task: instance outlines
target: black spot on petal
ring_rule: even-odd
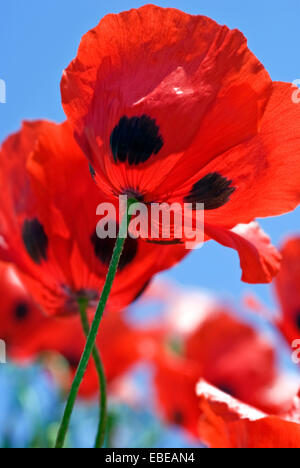
[[[29,313],[29,306],[25,303],[18,303],[14,310],[14,315],[16,320],[18,321],[22,321],[26,319],[28,317]]]
[[[295,321],[297,329],[300,331],[300,310],[297,310],[295,318]]]
[[[96,231],[91,237],[91,241],[93,245],[95,254],[96,256],[104,265],[109,266],[112,256],[116,241],[116,239],[108,237],[104,239],[98,238]],[[126,266],[132,262],[137,254],[138,248],[138,244],[137,240],[130,237],[127,237],[124,244],[124,248],[121,256],[118,268],[119,271],[123,270]]]
[[[155,120],[146,115],[143,115],[139,117],[135,116],[130,118],[123,116],[116,127],[112,131],[110,139],[110,144],[114,160],[122,162],[128,161],[129,165],[137,165],[146,161],[150,158],[152,154],[157,154],[161,149],[163,145],[163,140]]]
[[[225,205],[229,201],[230,197],[234,192],[236,188],[232,186],[232,181],[226,178],[215,172],[214,173],[210,173],[194,184],[191,191],[189,195],[185,197],[184,202],[193,204],[193,209],[196,209],[196,203],[204,203],[204,210],[211,210],[219,208]]]
[[[23,225],[22,236],[25,247],[27,252],[32,259],[36,264],[41,264],[41,262],[47,260],[48,238],[41,223],[36,218],[31,220],[26,220]]]

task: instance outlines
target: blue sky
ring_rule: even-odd
[[[22,119],[48,118],[57,121],[62,121],[64,117],[60,102],[59,84],[62,71],[75,55],[81,36],[98,22],[107,13],[116,12],[143,5],[141,1],[112,0],[108,3],[97,0],[11,0],[1,4],[0,54],[0,79],[5,80],[7,87],[7,104],[0,104],[0,141],[19,127]],[[288,0],[278,2],[257,0],[248,1],[226,0],[192,1],[174,0],[155,2],[161,6],[173,6],[190,13],[207,15],[221,23],[242,30],[248,39],[250,48],[264,64],[274,80],[291,81],[300,78],[299,37],[300,1]],[[235,253],[212,242],[202,249],[194,252],[184,262],[167,274],[180,283],[208,288],[237,298],[245,291],[254,290],[266,301],[271,302],[270,288],[266,286],[248,286],[240,282],[239,262]],[[288,233],[296,232],[299,227],[300,208],[293,213],[279,218],[264,220],[262,224],[277,245]]]

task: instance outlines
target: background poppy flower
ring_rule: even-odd
[[[279,308],[275,312],[269,309],[262,303],[260,299],[252,294],[247,294],[245,301],[247,307],[268,322],[275,326],[283,335],[290,346],[296,339],[300,338],[300,292],[299,288],[300,282],[300,268],[299,264],[300,254],[300,237],[296,235],[294,236],[289,236],[283,243],[280,249],[280,253],[282,258],[280,271],[275,280],[273,286],[273,290],[276,298],[279,304]]]
[[[64,390],[68,391],[76,372],[86,341],[78,315],[73,317],[46,317],[42,326],[33,330],[30,336],[30,342],[24,344],[32,360],[40,357],[55,377],[60,374],[58,362],[52,358],[54,353],[64,357],[70,368],[65,372],[64,381]],[[103,321],[97,337],[97,344],[105,371],[109,393],[116,380],[121,377],[137,363],[144,358],[143,348],[142,344],[148,334],[151,335],[151,331],[144,332],[131,326],[127,323],[123,313],[113,312],[104,315]],[[99,387],[99,380],[93,359],[89,363],[80,388],[79,395],[86,398],[96,397]],[[18,360],[22,357],[22,352],[17,355]]]
[[[294,342],[293,341],[300,338],[300,236],[295,236],[286,240],[281,249],[282,259],[282,268],[274,284],[275,286],[275,291],[280,304],[281,312],[277,322],[277,325],[280,329],[290,345]]]
[[[281,417],[266,414],[224,393],[202,380],[197,387],[197,394],[199,398],[200,414],[198,430],[200,438],[211,448],[299,448],[300,444],[299,396],[295,400],[295,408],[291,413],[287,413]]]
[[[30,345],[30,339],[35,330],[38,330],[44,324],[45,318],[22,284],[14,269],[11,265],[0,262],[0,294],[1,298],[0,317],[0,339],[4,340],[6,345],[8,355],[12,357],[18,356],[21,352],[24,359],[31,357],[31,350],[26,346]]]
[[[91,308],[97,304],[100,290],[103,285],[114,246],[115,239],[100,240],[96,234],[97,217],[96,208],[103,199],[92,180],[85,157],[74,140],[68,122],[58,125],[45,121],[25,122],[21,131],[9,137],[1,148],[0,159],[0,255],[3,260],[12,262],[17,268],[22,280],[38,304],[49,314],[72,314],[78,311],[78,301],[80,297],[88,299]],[[153,246],[128,237],[109,302],[110,309],[119,310],[135,299],[144,289],[154,273],[171,266],[186,254],[177,246]]]
[[[196,437],[198,433],[199,402],[195,394],[195,388],[200,376],[229,395],[269,413],[280,414],[290,409],[295,390],[299,382],[278,371],[275,350],[271,343],[264,336],[249,325],[234,316],[228,308],[205,296],[182,294],[181,299],[178,294],[173,303],[169,303],[170,314],[163,343],[158,349],[154,362],[155,372],[155,383],[160,412],[169,423],[180,425]]]
[[[89,159],[99,186],[109,199],[128,194],[146,202],[191,203],[203,202],[205,206],[205,240],[211,239],[238,250],[242,257],[251,257],[253,250],[252,244],[243,242],[231,229],[240,224],[247,224],[256,218],[282,214],[295,208],[300,202],[300,177],[298,169],[300,161],[300,108],[292,102],[291,84],[272,82],[263,66],[247,47],[246,39],[239,31],[220,26],[209,18],[189,15],[177,10],[148,5],[139,9],[105,17],[98,26],[83,37],[76,57],[64,73],[61,85],[63,106],[81,147]],[[249,282],[269,282],[278,268],[264,272],[258,262],[253,268],[245,268],[243,279]]]
[[[0,263],[0,292],[3,299],[0,311],[0,338],[4,340],[6,344],[8,358],[22,365],[31,363],[40,358],[44,364],[67,390],[74,376],[82,354],[86,340],[79,317],[51,317],[44,315],[32,300],[21,282],[15,270],[11,265]],[[143,330],[135,328],[128,323],[121,312],[105,314],[97,339],[97,343],[101,353],[106,374],[107,381],[110,386],[136,363],[144,357],[144,353],[142,344],[154,334],[155,330]],[[84,397],[93,397],[99,389],[99,381],[94,362],[91,360],[80,388],[80,395]],[[58,355],[64,357],[69,366],[69,370],[63,368],[62,362],[54,358]]]

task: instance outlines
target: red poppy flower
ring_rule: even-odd
[[[0,338],[6,342],[8,358],[20,364],[29,363],[38,358],[43,358],[43,362],[67,389],[71,383],[82,355],[86,339],[78,316],[66,317],[53,317],[45,316],[33,302],[22,284],[16,272],[11,265],[0,263],[0,292],[2,299],[0,311]],[[111,385],[144,356],[142,343],[152,336],[153,330],[144,331],[130,326],[120,312],[105,313],[97,339],[97,343],[100,350],[106,374],[108,384]],[[91,359],[80,389],[80,395],[86,397],[95,396],[99,386],[98,377],[93,360]],[[58,355],[64,356],[70,367],[70,373],[66,369],[62,371],[62,367],[54,357]]]
[[[96,208],[103,200],[92,179],[84,156],[73,138],[71,130],[67,123],[59,125],[43,121],[24,123],[21,131],[8,138],[1,148],[0,161],[0,256],[3,260],[12,262],[17,268],[22,280],[37,303],[49,314],[70,314],[78,311],[78,297],[88,298],[91,307],[96,304],[105,279],[114,246],[115,239],[99,239],[96,234],[97,217]],[[153,246],[129,237],[126,241],[117,276],[108,305],[112,309],[121,309],[142,292],[154,273],[171,266],[185,254],[179,246]]]
[[[299,396],[295,402],[295,409],[293,413],[288,413],[281,417],[268,415],[235,399],[203,381],[200,381],[197,388],[197,393],[199,398],[200,414],[198,428],[199,438],[211,448],[300,448],[300,427]]]
[[[112,312],[104,315],[97,339],[97,343],[105,369],[107,382],[110,388],[118,378],[125,374],[130,368],[144,357],[142,344],[146,340],[147,334],[151,335],[151,331],[144,332],[129,325],[121,312]],[[51,357],[52,353],[57,353],[66,359],[70,368],[70,373],[66,375],[65,386],[67,390],[75,375],[86,341],[78,315],[72,317],[46,317],[43,326],[32,331],[30,342],[26,344],[26,353],[31,352],[31,357],[44,356],[46,365],[48,363],[55,376],[59,372],[55,360],[53,366]],[[80,388],[80,395],[86,398],[95,396],[99,388],[99,379],[92,359],[89,364]],[[23,357],[20,352],[18,358]]]
[[[199,415],[198,408],[198,400],[195,393],[195,389],[200,375],[198,365],[183,358],[175,356],[164,351],[156,360],[155,365],[155,386],[158,412],[167,423],[181,427],[191,435],[195,437],[198,437],[197,428]]]
[[[208,301],[198,297],[190,298],[185,294],[181,300],[176,298],[178,314],[172,310],[173,326],[165,338],[165,342],[169,345],[169,350],[159,347],[154,364],[156,368],[156,387],[160,411],[168,422],[178,424],[197,437],[199,415],[198,408],[199,404],[195,394],[195,388],[200,376],[228,394],[257,407],[261,410],[276,413],[281,413],[290,407],[295,385],[288,378],[282,379],[276,368],[276,358],[274,348],[265,338],[248,325],[236,318],[225,308],[213,301]],[[184,319],[184,309],[186,313]]]
[[[29,296],[17,275],[14,269],[11,265],[0,263],[0,294],[1,298],[0,317],[0,339],[4,340],[6,345],[8,355],[13,358],[21,352],[24,358],[31,357],[31,352],[28,348],[33,330],[39,330],[45,320],[45,318]]]
[[[281,314],[277,324],[290,345],[297,339],[300,339],[300,237],[292,237],[286,241],[281,250],[282,256],[283,257],[281,270],[275,283],[275,288],[281,307]]]
[[[272,82],[263,66],[247,47],[246,39],[239,31],[220,26],[209,18],[189,15],[176,10],[147,5],[137,10],[106,16],[97,27],[83,37],[77,56],[64,73],[61,86],[63,107],[74,130],[76,139],[89,159],[99,186],[108,199],[115,199],[121,194],[127,194],[149,205],[153,202],[190,203],[192,216],[196,216],[196,203],[204,203],[205,215],[205,240],[212,239],[238,251],[242,259],[243,279],[249,282],[269,282],[278,270],[278,255],[271,262],[263,260],[267,241],[247,242],[231,229],[240,224],[252,222],[255,218],[282,214],[295,208],[300,203],[300,174],[298,170],[300,159],[300,107],[292,103],[292,90],[289,84]]]

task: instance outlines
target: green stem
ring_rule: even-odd
[[[109,295],[110,294],[121,256],[126,238],[123,234],[127,232],[131,217],[128,213],[128,209],[123,218],[113,253],[105,282],[97,309],[94,317],[83,353],[75,376],[72,385],[58,433],[55,448],[63,448],[71,417],[80,385],[83,378],[91,355],[94,347],[99,327]],[[136,201],[134,200],[128,200],[128,208]]]
[[[99,422],[97,434],[95,444],[95,448],[99,448],[103,447],[105,440],[105,432],[107,421],[107,397],[106,380],[105,373],[100,354],[96,346],[94,346],[92,353],[99,380],[100,390],[100,407]],[[90,327],[87,313],[88,301],[85,299],[80,299],[78,300],[81,319],[82,324],[85,335],[88,337],[90,331]]]

